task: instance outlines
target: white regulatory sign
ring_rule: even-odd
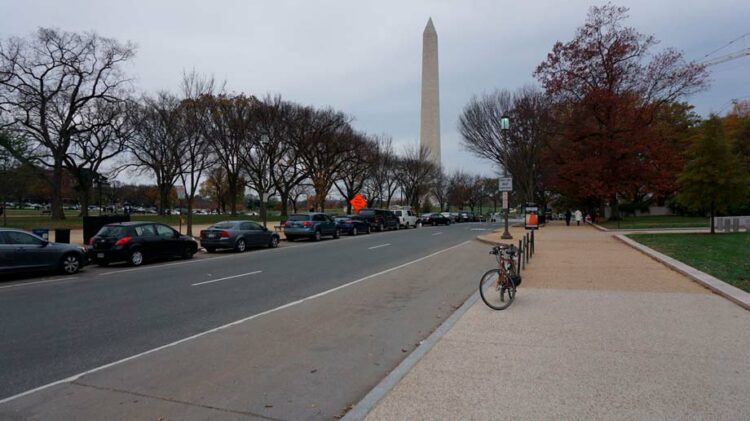
[[[186,190],[184,186],[176,185],[175,187],[177,196],[179,200],[184,200],[186,197]]]
[[[506,192],[502,192],[502,207],[503,209],[507,209],[509,208],[508,197],[509,195],[507,191]]]
[[[512,177],[503,177],[499,178],[499,191],[504,192],[509,192],[513,190],[513,188]]]

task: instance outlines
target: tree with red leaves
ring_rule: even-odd
[[[666,193],[674,188],[675,178],[682,164],[679,150],[675,150],[674,137],[664,133],[664,126],[658,124],[660,118],[671,118],[676,104],[681,98],[707,87],[707,72],[702,65],[685,62],[680,52],[669,48],[653,55],[650,51],[657,43],[653,36],[646,36],[623,24],[629,9],[608,4],[600,7],[592,7],[584,25],[578,29],[573,40],[567,43],[557,42],[545,60],[536,68],[535,75],[554,102],[555,135],[547,155],[550,177],[547,183],[562,193],[579,200],[611,205],[613,219],[619,218],[618,202],[635,191],[648,191],[654,194]]]

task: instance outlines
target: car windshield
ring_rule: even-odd
[[[295,215],[291,215],[288,220],[291,221],[304,221],[309,220],[310,216],[308,215],[303,215],[297,214]]]
[[[226,223],[219,223],[211,226],[209,229],[232,229],[236,226],[235,225],[234,223],[224,222]]]
[[[375,215],[376,212],[373,210],[361,210],[360,213],[361,216],[370,216]]]
[[[103,226],[99,231],[96,236],[105,237],[114,237],[118,238],[127,236],[129,232],[128,227],[122,226]]]

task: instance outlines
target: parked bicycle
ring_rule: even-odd
[[[480,281],[479,291],[482,299],[487,306],[495,310],[502,310],[508,308],[512,303],[515,297],[517,291],[517,287],[522,283],[514,257],[518,254],[518,248],[512,245],[506,245],[502,244],[492,248],[490,254],[494,254],[498,262],[498,268],[490,270],[484,274]]]

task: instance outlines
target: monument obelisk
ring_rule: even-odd
[[[438,52],[438,43],[437,34],[431,18],[427,22],[423,35],[421,105],[420,146],[428,148],[430,152],[430,159],[440,166],[441,161],[440,138],[439,93]]]

